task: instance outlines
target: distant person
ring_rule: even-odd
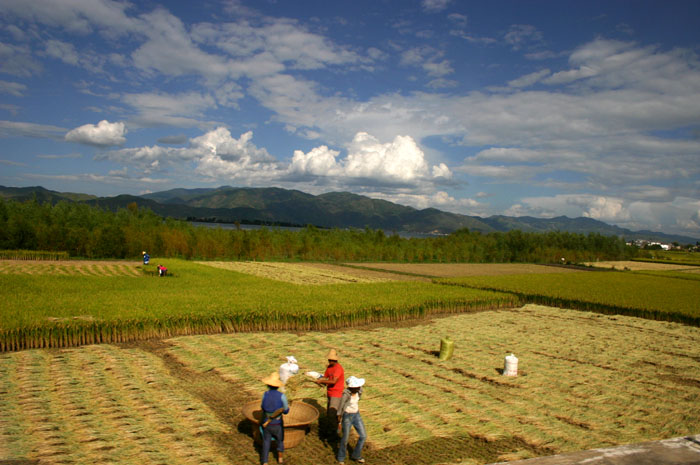
[[[338,420],[342,427],[342,437],[337,454],[337,458],[339,465],[344,465],[347,445],[352,427],[354,427],[358,435],[358,440],[352,452],[351,459],[359,463],[366,463],[362,455],[362,450],[367,436],[365,426],[359,411],[359,401],[362,395],[362,387],[365,383],[364,379],[351,376],[347,380],[347,387],[343,392],[338,412]]]
[[[283,463],[284,441],[284,428],[282,415],[289,412],[289,407],[286,395],[277,390],[284,385],[279,376],[279,372],[274,372],[261,380],[269,388],[264,394],[261,402],[262,416],[261,420],[262,434],[262,444],[260,462],[263,465],[267,465],[272,438],[274,437],[277,443],[278,459],[278,463]]]
[[[286,356],[287,362],[283,364],[279,367],[279,375],[282,382],[286,384],[289,378],[299,373],[299,368],[298,363],[294,356]]]
[[[326,413],[329,426],[333,427],[333,431],[336,431],[338,426],[337,419],[341,399],[344,389],[345,378],[344,377],[344,370],[338,361],[338,356],[335,349],[331,349],[327,355],[328,365],[322,377],[315,380],[316,383],[326,385],[327,391],[327,409]]]
[[[166,276],[167,272],[167,268],[164,266],[159,264],[157,267],[159,275],[159,277],[161,277]]]
[[[148,266],[150,258],[149,254],[145,251],[142,252],[143,258],[143,264]]]

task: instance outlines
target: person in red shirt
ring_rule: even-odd
[[[345,383],[344,369],[338,361],[337,353],[335,349],[331,349],[327,355],[328,365],[323,376],[315,381],[320,385],[326,385],[327,389],[327,409],[326,414],[330,426],[334,426],[335,431],[338,427],[338,422],[337,415],[344,389]]]

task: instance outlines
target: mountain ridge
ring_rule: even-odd
[[[517,217],[498,215],[483,218],[447,212],[434,208],[419,209],[348,192],[331,192],[318,195],[274,187],[258,188],[223,186],[215,188],[179,188],[137,196],[126,194],[109,197],[99,197],[87,194],[51,191],[40,186],[19,188],[0,186],[1,198],[56,203],[60,201],[82,202],[115,211],[134,202],[141,208],[149,208],[161,216],[193,221],[303,226],[308,225],[330,228],[369,228],[395,232],[447,234],[463,228],[484,233],[501,232],[518,229],[524,232],[541,232],[558,231],[576,233],[597,233],[622,237],[628,240],[643,239],[664,242],[695,243],[698,239],[687,236],[649,231],[633,231],[586,217],[571,218],[563,216],[553,218]]]

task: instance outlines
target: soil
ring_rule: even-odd
[[[122,345],[123,347],[136,348],[147,351],[161,358],[181,388],[207,404],[219,420],[230,426],[231,434],[220,434],[210,438],[218,447],[235,464],[259,464],[259,449],[253,442],[252,425],[241,412],[241,407],[246,403],[257,399],[259,394],[250,393],[235,381],[222,379],[216,372],[199,373],[185,367],[172,356],[169,343],[161,340],[147,340]],[[517,438],[491,441],[466,435],[447,438],[437,437],[429,440],[380,449],[374,446],[369,437],[362,453],[368,463],[427,465],[455,463],[470,459],[483,463],[498,462],[499,456],[528,450],[532,455],[549,455],[552,451],[532,446]],[[339,440],[335,432],[319,426],[322,421],[313,423],[302,443],[286,452],[284,462],[291,465],[334,463]],[[319,409],[323,420],[326,409],[314,399],[301,399]],[[276,458],[271,455],[269,464],[276,463]]]

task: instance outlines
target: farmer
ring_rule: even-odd
[[[274,437],[277,443],[278,459],[278,463],[283,463],[284,441],[284,428],[282,415],[289,412],[289,407],[287,399],[285,395],[277,390],[284,385],[276,371],[261,380],[269,388],[264,394],[261,402],[262,416],[261,420],[262,432],[262,446],[260,460],[261,464],[267,465],[272,438]]]
[[[143,263],[144,265],[148,265],[149,264],[150,256],[146,253],[148,252],[144,251],[142,252],[143,258]]]
[[[354,427],[358,435],[358,440],[353,451],[351,459],[359,463],[366,463],[362,456],[362,449],[367,436],[364,424],[359,411],[359,401],[362,395],[362,387],[365,383],[364,379],[351,376],[347,380],[347,387],[343,392],[338,412],[338,420],[342,426],[342,437],[337,454],[337,458],[339,465],[344,465],[346,450],[351,428]]]
[[[324,384],[327,388],[327,409],[326,414],[330,424],[336,431],[338,427],[337,418],[339,410],[340,403],[344,388],[344,384],[345,380],[343,367],[338,362],[338,357],[335,349],[331,349],[327,355],[328,365],[323,376],[314,381],[320,385]]]
[[[287,362],[283,364],[279,367],[279,375],[282,382],[286,384],[288,379],[293,376],[299,373],[299,368],[298,363],[294,356],[286,356]]]

